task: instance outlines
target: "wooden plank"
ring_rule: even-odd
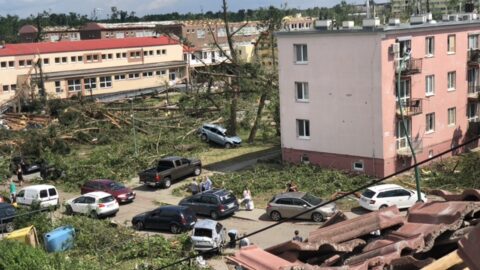
[[[422,268],[422,270],[443,270],[448,269],[453,266],[463,263],[463,261],[459,256],[457,250],[455,250],[447,255],[426,266],[426,267]]]

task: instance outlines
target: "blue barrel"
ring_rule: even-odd
[[[47,252],[57,252],[64,251],[70,249],[73,245],[75,234],[75,229],[71,226],[63,226],[45,234],[44,235],[44,240],[45,248]]]

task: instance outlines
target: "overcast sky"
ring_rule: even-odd
[[[216,11],[220,10],[222,0],[0,0],[0,15],[4,16],[8,14],[22,17],[26,17],[32,14],[36,14],[45,10],[52,13],[63,13],[74,12],[91,16],[93,10],[97,7],[97,14],[99,18],[104,19],[110,12],[110,7],[115,6],[120,10],[135,11],[137,15],[142,16],[148,14],[158,14],[174,12],[184,13],[189,12],[195,13],[203,11]],[[228,0],[229,10],[235,11],[241,9],[251,9],[273,5],[278,7],[287,1],[289,8],[306,8],[318,6],[321,7],[330,7],[340,2],[342,0]],[[347,3],[362,3],[362,0],[348,0]]]

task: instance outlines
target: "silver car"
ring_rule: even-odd
[[[202,140],[207,142],[211,141],[218,144],[223,146],[226,148],[237,147],[241,145],[242,141],[238,136],[233,136],[231,137],[226,135],[226,129],[220,126],[211,124],[204,124],[198,131]]]
[[[213,220],[206,219],[198,221],[194,226],[191,238],[194,250],[199,251],[210,251],[215,250],[220,254],[226,242],[226,230],[221,223]]]
[[[277,221],[283,218],[289,218],[308,210],[322,203],[323,200],[311,194],[303,192],[286,192],[273,197],[269,203],[266,209],[267,214],[272,220]],[[300,219],[310,219],[316,222],[320,222],[325,220],[337,212],[336,203],[330,203],[309,212],[298,217]]]

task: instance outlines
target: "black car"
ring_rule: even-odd
[[[3,231],[10,232],[14,230],[14,224],[13,222],[16,211],[14,207],[11,204],[7,203],[0,203],[0,231]]]
[[[191,209],[197,214],[209,216],[214,219],[232,214],[239,209],[239,205],[237,200],[235,196],[230,192],[224,189],[214,189],[207,191],[193,195],[182,200],[179,205],[183,206],[187,206]]]
[[[10,164],[10,169],[13,174],[17,173],[18,166],[20,165],[20,166],[24,175],[35,173],[40,171],[42,167],[42,162],[40,161],[31,161],[27,158],[26,158],[18,156],[17,157],[13,157]]]
[[[187,231],[192,229],[197,220],[194,212],[187,207],[179,206],[163,206],[158,208],[151,211],[140,214],[132,218],[132,225],[138,230],[149,229],[153,229],[168,230],[175,234],[179,233],[183,231]]]

